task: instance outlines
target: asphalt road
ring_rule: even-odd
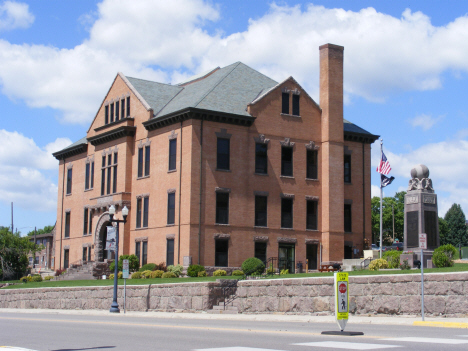
[[[349,323],[345,331],[363,331],[365,336],[329,336],[321,335],[321,331],[338,330],[336,323],[277,321],[256,321],[254,316],[248,320],[225,320],[221,315],[215,319],[196,319],[196,314],[188,318],[161,318],[151,313],[144,315],[85,314],[81,315],[61,313],[30,313],[4,312],[0,309],[0,350],[5,346],[13,346],[42,351],[121,350],[173,350],[188,351],[199,350],[222,351],[281,351],[338,350],[381,350],[390,349],[435,351],[444,350],[468,350],[468,329],[425,327],[407,325],[382,325]]]

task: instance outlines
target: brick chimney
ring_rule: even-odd
[[[321,156],[322,166],[322,195],[320,200],[322,207],[322,242],[323,248],[322,261],[340,261],[344,256],[344,181],[343,118],[343,55],[344,47],[331,44],[326,44],[319,47],[320,53],[320,106],[322,110],[321,128],[322,134]]]

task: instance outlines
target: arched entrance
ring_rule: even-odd
[[[102,262],[106,259],[114,259],[116,253],[109,251],[105,250],[105,245],[107,234],[107,226],[111,226],[110,217],[108,212],[104,212],[99,218],[96,226],[94,244],[94,248],[95,262]]]

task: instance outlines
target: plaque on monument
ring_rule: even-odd
[[[419,234],[423,233],[427,233],[427,248],[433,250],[439,246],[438,215],[437,197],[432,186],[432,181],[429,177],[429,169],[424,165],[421,164],[414,167],[411,171],[412,178],[409,182],[407,193],[405,196],[404,209],[405,213],[404,232],[404,249],[419,248]]]

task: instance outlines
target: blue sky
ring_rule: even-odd
[[[412,166],[421,162],[429,167],[434,187],[439,197],[439,214],[443,216],[452,203],[460,203],[466,214],[468,210],[468,102],[466,98],[468,71],[468,4],[463,1],[451,1],[449,7],[445,1],[276,1],[227,1],[177,0],[169,2],[148,0],[60,1],[0,1],[0,225],[11,226],[10,203],[15,202],[14,226],[23,232],[55,223],[56,215],[58,162],[50,154],[85,136],[88,127],[117,72],[136,77],[175,84],[194,74],[219,66],[241,61],[278,81],[292,75],[318,103],[318,46],[327,42],[345,46],[345,118],[384,139],[384,149],[396,180],[384,190],[387,196],[406,189]],[[378,194],[379,177],[375,170],[379,157],[379,143],[374,143],[372,158],[372,188],[374,196]]]

